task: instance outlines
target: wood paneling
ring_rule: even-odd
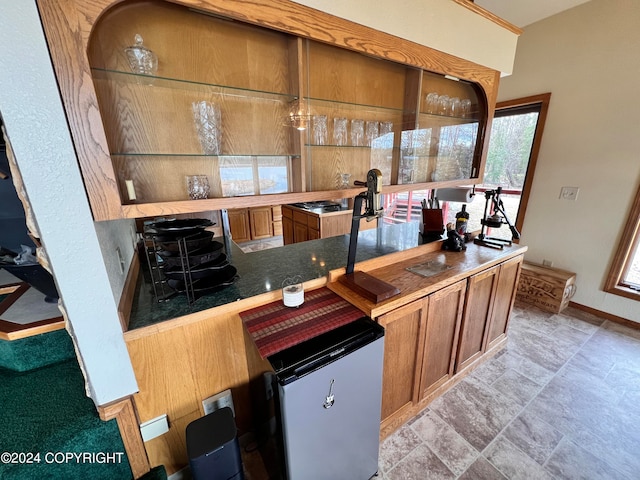
[[[424,347],[424,336],[426,317],[427,300],[419,300],[378,318],[377,322],[385,328],[385,339],[383,377],[383,391],[381,417],[383,428],[386,421],[418,401],[421,363]]]
[[[126,341],[140,390],[135,396],[135,401],[142,423],[165,413],[171,418],[180,418],[201,407],[201,400],[229,388],[234,389],[234,401],[238,406],[238,423],[242,424],[246,422],[245,402],[243,386],[247,379],[247,372],[241,320],[237,314],[213,316],[205,320]]]
[[[490,319],[494,295],[496,290],[499,267],[494,267],[469,278],[465,306],[465,312],[462,320],[456,366],[456,372],[461,371],[478,358],[484,350],[485,330]]]
[[[421,398],[425,397],[443,383],[453,376],[457,349],[458,337],[463,310],[466,287],[466,281],[462,280],[429,296],[429,304],[427,316],[425,339],[425,349],[422,366],[421,382],[420,384]]]
[[[133,397],[141,423],[166,413],[171,426],[169,433],[145,444],[152,466],[163,462],[170,472],[169,465],[181,468],[185,466],[184,428],[189,421],[203,415],[202,399],[231,388],[236,412],[236,423],[241,430],[248,431],[251,420],[251,414],[248,381],[248,374],[242,323],[236,312],[212,316],[198,322],[186,324],[150,335],[127,339],[127,345],[140,391]]]
[[[339,215],[323,216],[321,223],[321,232],[322,238],[326,238],[346,234],[350,232],[352,221],[352,212],[348,212],[345,214]]]

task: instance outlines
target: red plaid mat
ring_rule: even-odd
[[[305,292],[305,302],[298,308],[285,307],[281,300],[240,313],[241,318],[256,344],[261,355],[265,358],[273,354],[346,324],[364,316],[363,313],[333,292],[324,287],[310,292]]]

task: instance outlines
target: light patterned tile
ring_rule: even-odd
[[[569,306],[560,314],[566,316],[576,319],[581,320],[582,322],[590,324],[596,327],[603,325],[605,321],[605,319],[596,315],[583,311],[571,306]]]
[[[490,463],[511,480],[553,480],[553,477],[540,465],[503,436],[498,436],[487,448],[482,454]]]
[[[387,472],[419,445],[423,442],[419,437],[408,425],[405,425],[388,437],[381,443],[379,451],[379,466],[382,471]]]
[[[507,480],[505,476],[501,473],[487,460],[481,456],[460,476],[459,475],[458,480]]]
[[[581,347],[593,334],[592,332],[588,333],[568,325],[559,325],[552,333],[553,338],[573,343]]]
[[[425,443],[416,448],[393,468],[392,470],[385,474],[385,480],[454,480],[455,476],[447,467],[429,448]]]
[[[576,480],[586,480],[613,479],[628,480],[623,474],[616,470],[605,462],[569,440],[565,439],[559,445],[545,465],[546,469],[559,479]]]
[[[521,407],[518,403],[470,375],[432,403],[429,408],[451,426],[468,442],[479,451],[483,450],[500,431],[520,412]]]
[[[512,332],[510,329],[508,343],[509,349],[514,351],[519,355],[553,372],[559,370],[578,350],[580,346],[562,339],[556,339],[546,334],[531,329],[528,331],[518,331]]]
[[[522,360],[516,370],[520,373],[536,383],[540,385],[544,385],[550,381],[554,377],[554,372],[553,372],[530,360],[522,357]]]
[[[506,372],[509,368],[517,368],[522,364],[523,359],[504,348],[499,354],[485,362],[472,372],[473,376],[482,380],[487,384],[491,384]]]
[[[636,479],[640,470],[640,456],[637,455],[640,450],[640,441],[630,441],[623,435],[604,438],[594,434],[584,428],[578,428],[575,432],[568,436],[568,440],[581,447],[597,458],[603,461],[608,465],[625,475],[630,479]],[[636,425],[636,429],[640,426]]]
[[[413,429],[426,443],[430,448],[445,464],[454,474],[459,475],[465,471],[475,460],[480,453],[467,442],[451,427],[433,412],[429,412],[411,425]]]
[[[521,450],[541,465],[547,460],[562,438],[563,434],[544,421],[529,412],[525,410],[504,430],[503,435]]]
[[[514,400],[524,407],[540,390],[541,386],[540,385],[521,374],[515,370],[508,370],[492,384],[492,387],[501,392],[508,397]]]
[[[603,319],[587,313],[581,312],[575,309],[568,308],[559,314],[557,314],[559,322],[564,325],[571,327],[586,333],[591,334],[598,330],[599,327],[604,323]]]

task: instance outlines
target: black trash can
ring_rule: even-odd
[[[194,421],[189,424],[186,429],[186,441],[188,457],[193,480],[244,480],[242,462],[236,427],[232,410],[228,407],[224,407]]]

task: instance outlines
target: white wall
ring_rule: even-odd
[[[104,404],[137,391],[137,386],[117,315],[116,305],[104,264],[80,173],[35,3],[31,0],[23,0],[15,2],[0,1],[0,111],[7,130],[42,239],[48,255],[62,300],[70,321],[69,328],[88,382],[88,392],[96,404]]]
[[[518,36],[451,0],[354,0],[344,1],[328,0],[295,0],[296,2],[349,20],[438,50],[479,64],[507,74],[511,73],[518,40]]]
[[[499,94],[500,101],[546,92],[553,92],[522,236],[522,243],[530,247],[525,259],[536,262],[546,259],[553,261],[554,266],[576,272],[578,289],[573,301],[599,310],[640,322],[640,303],[603,292],[602,288],[640,180],[640,135],[638,131],[640,120],[640,27],[640,3],[636,0],[594,0],[526,27],[519,43],[512,76],[502,79]],[[581,188],[576,202],[559,200],[561,186],[576,186]]]
[[[94,224],[102,255],[115,303],[118,304],[122,296],[129,267],[131,265],[135,251],[136,234],[135,233],[135,221],[130,219],[124,219],[111,221],[95,222]],[[120,258],[115,250],[120,250]],[[121,267],[120,259],[121,257],[123,265],[123,270]]]

